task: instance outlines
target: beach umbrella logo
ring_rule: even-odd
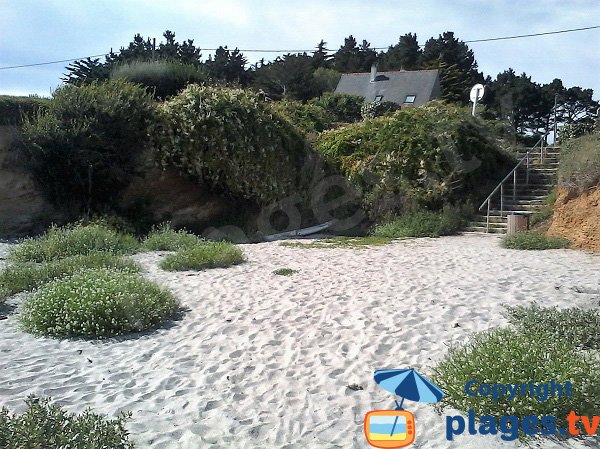
[[[364,431],[367,441],[371,446],[379,448],[402,448],[410,445],[414,442],[416,435],[415,419],[412,413],[403,409],[403,404],[405,399],[416,402],[435,403],[441,400],[444,395],[442,390],[425,377],[413,369],[403,369],[381,370],[375,371],[374,380],[380,387],[400,397],[402,402],[396,401],[396,410],[378,410],[366,412],[364,423]]]

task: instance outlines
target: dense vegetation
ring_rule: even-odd
[[[425,211],[427,210],[406,213],[386,223],[378,225],[373,230],[372,235],[377,237],[394,238],[419,237],[436,237],[455,234],[463,228],[466,224],[464,212],[451,208],[446,208],[442,211],[438,212]]]
[[[95,211],[101,212],[113,205],[121,192],[130,182],[140,156],[146,147],[148,125],[153,121],[154,105],[151,96],[141,87],[118,79],[101,83],[93,83],[78,87],[68,85],[58,88],[54,93],[46,108],[24,124],[23,129],[24,150],[28,159],[27,167],[49,201],[67,213],[74,216]]]
[[[509,249],[530,250],[537,250],[558,249],[568,247],[570,243],[568,240],[562,238],[549,236],[537,231],[523,231],[505,236],[502,240],[502,246]]]
[[[512,164],[512,159],[498,148],[488,129],[479,121],[467,115],[464,110],[438,102],[432,102],[422,107],[398,111],[390,116],[377,118],[322,133],[316,143],[317,148],[326,159],[339,168],[353,185],[363,192],[363,204],[371,218],[379,221],[389,219],[402,212],[424,208],[441,209],[444,204],[479,196]]]
[[[262,101],[260,97],[247,90],[191,85],[178,95],[159,105],[158,123],[153,131],[157,158],[163,166],[174,166],[202,181],[232,195],[265,204],[282,199],[290,195],[305,192],[307,187],[302,168],[313,153],[304,138],[288,121],[271,110],[266,102]]]
[[[517,416],[521,419],[529,415],[538,416],[548,415],[556,417],[558,426],[566,427],[565,417],[571,410],[575,410],[581,415],[593,415],[600,407],[600,388],[595,380],[600,369],[599,361],[578,350],[572,340],[556,337],[551,328],[540,329],[533,319],[520,321],[527,328],[518,330],[510,328],[494,330],[474,336],[468,343],[453,347],[435,369],[434,381],[446,393],[441,407],[450,406],[464,413],[473,410],[476,416],[491,415],[498,419],[510,410],[510,415]],[[535,396],[517,396],[510,401],[505,395],[494,402],[490,397],[466,395],[464,390],[467,382],[474,379],[481,383],[496,384],[513,384],[517,382],[527,382],[532,379],[538,382],[545,382],[552,379],[559,383],[569,381],[575,386],[572,397],[553,398],[547,401],[538,401]],[[515,440],[520,434],[518,428],[513,431]],[[531,324],[535,325],[531,328],[527,327]]]
[[[0,126],[7,125],[17,126],[22,124],[25,119],[35,116],[40,111],[47,107],[48,101],[47,99],[34,96],[30,96],[26,97],[22,96],[14,96],[0,95]]]
[[[14,449],[18,448],[37,449],[109,449],[133,449],[133,444],[129,439],[126,423],[131,414],[121,414],[114,420],[94,413],[89,409],[78,415],[69,413],[56,404],[52,404],[49,399],[41,399],[31,396],[26,399],[27,407],[23,414],[13,414],[7,409],[3,407],[0,411],[0,449]]]
[[[563,145],[561,152],[561,158],[558,171],[559,183],[564,186],[584,189],[595,186],[600,185],[600,133],[589,134],[573,139],[567,140]]]
[[[325,108],[313,103],[302,103],[297,101],[283,100],[285,101],[274,102],[273,105],[274,110],[293,124],[297,130],[306,135],[313,133],[321,132],[329,128],[334,120],[332,115]]]

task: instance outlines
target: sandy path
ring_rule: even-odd
[[[566,250],[522,252],[500,249],[496,237],[464,236],[405,241],[369,249],[294,249],[271,243],[242,246],[249,262],[236,267],[195,273],[164,273],[155,266],[162,254],[138,255],[149,276],[173,290],[189,310],[182,319],[150,334],[106,341],[62,341],[33,337],[18,330],[15,313],[0,323],[0,403],[14,410],[23,410],[22,399],[31,393],[52,397],[74,412],[88,407],[111,416],[125,409],[134,412],[129,428],[138,447],[167,448],[231,447],[236,448],[365,448],[361,422],[367,410],[393,407],[392,397],[372,382],[373,370],[412,366],[425,373],[446,353],[447,343],[464,341],[471,333],[504,324],[502,304],[525,304],[535,300],[547,305],[595,307],[600,300],[600,256]],[[512,448],[520,446],[489,437],[461,436],[452,443],[445,440],[445,422],[429,405],[406,403],[417,419],[417,448]],[[274,276],[272,270],[286,266],[300,271],[291,277]],[[354,383],[364,386],[363,391],[351,391],[345,386]]]

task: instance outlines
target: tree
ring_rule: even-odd
[[[439,69],[440,73],[442,92],[442,98],[452,102],[467,103],[470,88],[475,84],[483,81],[483,76],[478,70],[478,66],[473,51],[463,42],[454,37],[454,32],[445,32],[436,39],[430,38],[426,43],[421,56],[421,67],[426,68]]]
[[[237,83],[244,86],[249,83],[251,76],[250,72],[246,68],[247,61],[244,56],[237,48],[231,51],[226,47],[220,46],[215,53],[214,58],[211,56],[205,63],[206,70],[209,76],[215,79]]]
[[[264,91],[267,95],[273,99],[280,99],[284,98],[305,101],[318,95],[319,88],[316,83],[313,66],[313,58],[305,53],[300,54],[287,54],[282,57],[278,57],[272,62],[256,68],[253,86],[258,89]]]
[[[331,68],[332,65],[331,62],[332,55],[329,55],[329,51],[326,47],[327,43],[321,40],[312,55],[313,61],[313,66],[315,69],[324,68]]]
[[[201,50],[194,45],[193,40],[188,40],[181,44],[176,41],[174,33],[168,30],[163,33],[166,42],[160,42],[157,48],[154,38],[144,38],[137,33],[127,47],[121,47],[118,53],[111,51],[106,55],[104,63],[97,59],[86,59],[78,60],[66,67],[66,72],[62,79],[65,83],[79,86],[97,81],[108,79],[112,70],[117,66],[129,63],[159,60],[199,66],[201,65]]]
[[[415,70],[420,68],[420,60],[422,52],[418,43],[416,34],[408,33],[400,37],[398,43],[389,47],[387,52],[383,53],[382,58],[382,64],[384,69],[391,70],[403,69],[408,70]]]
[[[372,64],[377,61],[377,52],[370,47],[370,43],[365,40],[364,39],[359,47],[356,40],[351,34],[348,38],[345,38],[344,44],[334,55],[334,68],[341,72],[365,72],[370,70]]]

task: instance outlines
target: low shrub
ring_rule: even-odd
[[[450,406],[466,414],[472,409],[477,416],[491,415],[497,419],[507,414],[522,418],[532,415],[539,418],[544,415],[555,416],[559,426],[566,427],[565,417],[573,410],[579,415],[595,415],[600,408],[600,387],[596,381],[600,366],[597,360],[589,357],[577,350],[570,340],[557,339],[553,334],[538,332],[522,332],[507,328],[475,335],[468,344],[452,347],[446,357],[435,367],[432,380],[446,393],[440,407]],[[474,380],[481,384],[510,384],[554,381],[563,384],[568,381],[572,383],[573,397],[553,397],[543,401],[533,396],[517,396],[510,401],[506,395],[495,400],[491,397],[467,395],[465,391],[467,382]],[[514,426],[503,438],[513,440],[519,436],[520,426]]]
[[[552,218],[554,210],[554,204],[557,198],[557,190],[555,189],[545,198],[543,206],[536,212],[530,216],[530,220],[529,222],[530,226],[534,226],[544,222]]]
[[[530,250],[541,250],[567,248],[571,243],[566,239],[548,236],[540,232],[534,231],[524,231],[505,236],[502,240],[502,246],[509,249]]]
[[[168,271],[179,271],[196,270],[198,271],[211,268],[223,268],[242,263],[244,260],[242,251],[234,245],[228,242],[206,242],[189,247],[180,249],[177,253],[169,255],[160,263],[160,267]]]
[[[0,273],[0,300],[20,292],[32,290],[57,278],[71,275],[85,269],[96,268],[110,268],[134,273],[139,271],[139,266],[134,262],[106,252],[98,252],[88,254],[71,256],[42,263],[28,262],[9,263]]]
[[[333,120],[329,113],[323,108],[315,104],[284,100],[272,103],[274,110],[283,116],[295,126],[297,130],[304,134],[317,133],[329,128]]]
[[[202,239],[184,230],[174,230],[167,224],[163,224],[154,228],[142,242],[141,246],[144,250],[151,251],[176,251],[183,248],[192,246],[202,242]]]
[[[154,283],[135,274],[107,268],[99,268],[80,271],[71,276],[55,280],[37,289],[24,303],[19,319],[25,329],[34,334],[58,337],[82,336],[91,337],[106,337],[141,331],[156,327],[173,315],[177,307],[177,303],[170,293]]]
[[[129,439],[126,423],[132,414],[121,414],[115,419],[109,419],[104,416],[94,413],[89,409],[78,415],[69,413],[58,405],[50,403],[50,399],[39,399],[30,395],[25,402],[27,407],[23,414],[19,415],[10,413],[8,409],[4,407],[0,410],[0,449],[26,448],[31,449],[90,449],[94,448],[131,449],[135,446]]]
[[[143,85],[156,97],[163,100],[176,94],[189,84],[198,84],[206,82],[208,78],[207,74],[197,65],[180,63],[180,62],[164,60],[153,60],[149,61],[135,61],[122,63],[115,66],[110,73],[110,79],[122,79],[131,82]]]
[[[564,186],[585,189],[600,185],[600,134],[591,134],[567,141],[562,147],[558,171],[559,183]]]
[[[507,307],[508,319],[515,327],[524,331],[535,333],[544,332],[551,334],[558,340],[570,342],[578,348],[600,350],[600,312],[596,310],[585,310],[578,308],[559,309],[555,307],[549,308],[536,305],[526,306]]]
[[[333,118],[337,122],[352,123],[361,120],[361,109],[364,102],[363,96],[344,94],[338,94],[327,92],[317,98],[310,100],[310,103],[321,107],[327,111]]]
[[[80,223],[64,227],[52,227],[41,237],[27,239],[12,249],[7,256],[9,260],[15,262],[44,262],[76,255],[85,255],[96,252],[105,252],[115,254],[126,254],[134,252],[138,247],[138,242],[133,236],[119,233],[100,224],[92,224],[84,225]]]
[[[452,209],[448,209],[441,212],[421,211],[406,214],[398,217],[390,222],[376,226],[372,234],[375,236],[391,238],[420,237],[436,237],[455,234],[465,226],[466,222],[465,218],[459,211]]]

